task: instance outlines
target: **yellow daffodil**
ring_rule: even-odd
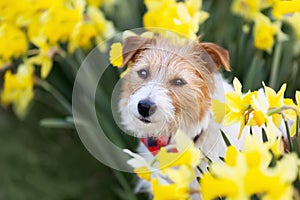
[[[46,78],[49,74],[52,68],[52,58],[54,55],[52,54],[56,51],[53,50],[57,47],[52,47],[47,43],[45,38],[36,38],[31,41],[38,47],[39,47],[39,51],[38,55],[32,57],[28,59],[28,62],[32,64],[35,64],[41,66],[41,76],[42,78]]]
[[[13,58],[17,58],[25,54],[25,53],[27,49],[27,43],[26,36],[23,31],[16,26],[9,24],[4,23],[0,25],[0,47],[1,45],[0,52],[0,59],[5,62],[8,61]]]
[[[90,22],[93,23],[98,34],[98,35],[96,38],[97,43],[101,43],[106,38],[112,36],[115,32],[114,26],[113,26],[112,22],[107,20],[102,12],[96,7],[92,6],[88,6],[87,11],[87,17],[88,17]]]
[[[216,179],[213,175],[209,173],[205,173],[201,179],[201,186],[200,190],[204,200],[210,200],[214,199],[218,197],[222,197],[227,196],[231,197],[233,196],[237,193],[238,189],[236,184],[232,181],[228,179]]]
[[[266,96],[261,89],[260,91],[258,91],[257,95],[253,95],[252,98],[251,106],[253,110],[253,115],[250,124],[252,125],[256,125],[260,127],[265,124],[270,130],[275,127],[277,129],[274,124],[272,120],[272,116],[269,116],[268,113],[270,106]],[[275,138],[276,136],[274,131],[269,131],[271,135],[267,135],[271,138]],[[276,131],[276,134],[278,134],[278,131]]]
[[[274,3],[275,1],[272,11],[273,16],[278,19],[279,18],[288,14],[291,14],[296,12],[300,12],[300,0],[290,0],[286,1],[282,0],[275,0]]]
[[[109,5],[115,4],[113,3],[117,0],[87,0],[87,4],[91,6],[98,7]]]
[[[286,84],[283,84],[277,94],[272,88],[268,87],[263,83],[264,88],[266,96],[269,106],[269,110],[276,108],[282,108],[280,107],[284,106],[284,95],[286,88]],[[282,117],[278,114],[273,114],[272,117],[272,119],[274,123],[277,127],[279,127],[281,122],[282,122]]]
[[[260,5],[260,0],[234,0],[231,6],[231,11],[236,14],[244,17],[247,19],[254,19],[254,18],[260,11],[261,6]]]
[[[193,141],[189,138],[188,138],[186,134],[181,131],[176,132],[175,140],[176,148],[178,152],[168,152],[165,148],[161,148],[157,155],[157,159],[159,163],[158,168],[162,170],[176,166],[185,165],[190,166],[194,168],[199,165],[201,160],[203,157],[201,151],[197,148],[194,145]]]
[[[40,0],[34,1],[34,3],[30,0],[18,0],[18,3],[17,3],[13,1],[6,0],[2,0],[0,3],[0,12],[1,20],[7,22],[7,23],[16,25],[20,27],[28,26],[31,22],[39,13],[43,12],[48,9],[55,3],[62,3],[62,1],[60,0],[46,1]]]
[[[277,137],[281,137],[282,133],[279,129],[279,127],[282,122],[282,118],[280,114],[275,112],[274,113],[271,111],[282,108],[285,105],[284,100],[284,93],[286,88],[286,84],[283,84],[279,92],[277,94],[272,88],[268,87],[263,83],[264,89],[265,89],[265,93],[264,94],[262,90],[258,91],[257,95],[253,95],[252,98],[251,106],[253,110],[252,112],[253,114],[251,121],[251,125],[256,125],[260,127],[263,125],[266,125],[265,129],[269,138],[272,142],[275,142]]]
[[[74,8],[71,4],[71,2],[69,2],[69,6],[67,2],[65,4],[61,3],[53,6],[46,12],[44,14],[41,18],[41,19],[43,26],[40,34],[44,36],[48,39],[50,44],[53,45],[57,44],[59,42],[66,42],[70,37],[73,31],[76,24],[81,20],[82,20],[82,16],[83,8],[77,7]]]
[[[145,3],[148,10],[143,18],[144,26],[146,28],[161,28],[161,33],[164,34],[164,32],[169,30],[174,31],[183,35],[183,36],[195,39],[200,24],[208,18],[208,13],[201,11],[202,0],[187,0],[183,2],[177,2],[174,0],[164,0],[160,1],[154,0],[146,0]]]
[[[295,33],[296,38],[297,40],[295,45],[294,46],[295,49],[294,52],[297,56],[300,52],[300,25],[299,27],[300,21],[300,11],[298,12],[297,12],[292,15],[290,15],[284,16],[283,20],[289,23],[292,27]]]
[[[152,187],[152,190],[154,197],[155,200],[166,200],[185,199],[189,199],[190,195],[189,190],[190,192],[190,186],[191,182],[195,179],[195,174],[192,168],[183,165],[176,169],[168,169],[166,170],[166,174],[168,177],[172,182],[171,184],[161,184],[158,179],[153,179],[151,183]]]
[[[152,173],[158,173],[158,170],[157,170],[151,166],[150,165],[148,161],[143,157],[135,153],[134,153],[127,149],[122,150],[129,155],[133,157],[127,161],[127,164],[134,168],[134,172],[141,178],[145,180],[150,182]]]
[[[153,200],[167,200],[184,199],[189,199],[189,196],[186,190],[178,189],[175,184],[166,184],[164,185],[159,183],[159,180],[155,178],[156,179],[152,179],[151,184],[151,188],[153,195],[154,195]]]
[[[296,104],[294,103],[292,99],[284,99],[284,105],[290,108],[283,111],[283,113],[286,119],[290,120],[292,122],[292,126],[290,128],[290,133],[291,137],[295,136],[296,132],[296,124],[297,114],[299,118],[300,110],[300,92],[298,91],[297,90],[295,94]]]
[[[297,103],[297,107],[298,115],[300,115],[300,91],[296,91],[295,96],[296,101]]]
[[[242,93],[242,86],[238,79],[234,77],[233,83],[235,91],[231,92],[228,92],[225,96],[225,103],[223,109],[222,107],[222,103],[215,100],[213,103],[213,110],[218,110],[221,112],[215,112],[214,114],[215,118],[219,121],[223,118],[224,112],[225,109],[224,124],[226,126],[231,125],[236,123],[240,123],[239,138],[241,134],[244,127],[248,122],[249,114],[247,112],[251,104],[251,100],[253,93],[249,92],[244,95]]]
[[[284,116],[288,119],[295,120],[295,115],[296,117],[297,112],[294,111],[296,110],[290,109],[285,109],[287,110],[283,110]],[[289,107],[294,108],[297,110],[297,106],[294,102],[293,99],[289,98],[284,98],[284,105]],[[297,97],[297,93],[300,91],[296,91],[295,96],[295,97]],[[298,98],[296,98],[294,98],[296,99]]]
[[[260,0],[260,8],[263,9],[268,8],[272,6],[273,6],[275,0]]]
[[[297,39],[300,40],[300,29],[299,25],[300,21],[300,11],[295,13],[291,16],[287,16],[283,19],[286,21],[290,24],[291,24],[295,32]]]
[[[98,34],[98,33],[94,24],[92,23],[86,22],[88,23],[80,21],[74,28],[74,30],[71,35],[70,38],[68,46],[68,50],[71,54],[72,53],[74,52],[76,48],[81,48],[86,49],[91,47],[93,39],[95,39]]]
[[[258,195],[264,199],[292,199],[293,191],[293,182],[297,176],[297,164],[298,162],[296,154],[291,154],[285,155],[279,162],[278,160],[274,167],[269,167],[270,163],[272,159],[272,155],[269,151],[268,145],[260,141],[258,137],[250,135],[246,137],[244,150],[240,153],[235,147],[230,146],[227,151],[225,159],[225,163],[213,163],[210,168],[210,172],[205,173],[200,182],[201,190],[204,200],[209,199],[213,199],[219,197],[227,197],[227,199],[235,200],[242,199],[248,199],[253,195]],[[291,170],[286,170],[283,166],[291,166]],[[216,185],[221,190],[214,189]]]
[[[92,6],[98,7],[102,5],[104,1],[105,0],[87,0],[87,3]]]
[[[115,43],[111,45],[110,56],[110,63],[115,66],[117,67],[121,67],[123,62],[122,49],[122,44],[120,43]]]
[[[23,64],[19,66],[16,74],[12,74],[12,72],[8,70],[5,74],[4,79],[4,88],[1,94],[1,101],[3,106],[5,107],[11,104],[13,105],[14,112],[15,112],[18,117],[23,118],[25,117],[29,103],[30,103],[34,95],[33,90],[34,83],[33,72],[33,67],[27,64]]]
[[[225,103],[221,102],[218,100],[214,99],[212,102],[212,109],[214,118],[216,122],[220,124],[222,123],[224,118],[226,114],[227,113],[229,112],[229,108],[228,107]]]
[[[261,50],[264,50],[270,53],[271,53],[274,43],[274,38],[276,34],[278,29],[275,24],[272,23],[269,18],[262,14],[258,14],[255,18],[254,35],[254,43],[255,47]]]
[[[274,140],[269,140],[269,142],[265,144],[269,146],[267,147],[271,150],[275,157],[277,159],[284,154],[284,146],[282,137],[278,137]],[[267,133],[267,135],[271,135],[271,134],[266,131]]]

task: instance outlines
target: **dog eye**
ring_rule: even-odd
[[[176,78],[177,79],[173,79],[171,82],[172,85],[177,86],[182,86],[186,84],[186,81],[184,79]]]
[[[144,69],[137,71],[137,72],[139,76],[140,77],[144,79],[146,79],[148,77],[149,71],[145,69]]]

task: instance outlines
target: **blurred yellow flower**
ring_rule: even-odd
[[[21,56],[24,55],[27,49],[27,43],[26,36],[23,31],[16,26],[9,24],[5,23],[0,25],[0,47],[1,45],[0,52],[0,60],[6,62],[13,58],[16,58]]]
[[[295,96],[295,97],[297,104],[298,115],[300,115],[300,91],[296,91]]]
[[[227,112],[228,113],[230,111],[228,107],[225,103],[221,102],[218,100],[214,99],[212,102],[212,109],[214,118],[216,122],[220,124],[222,123],[224,118]]]
[[[55,45],[59,42],[66,42],[70,37],[73,31],[75,26],[82,18],[83,8],[79,7],[82,5],[73,5],[72,6],[71,1],[66,1],[64,4],[62,3],[54,5],[46,12],[41,16],[41,21],[43,25],[40,34],[41,34],[46,37],[51,45]],[[74,6],[79,6],[77,7]]]
[[[153,174],[158,173],[157,170],[156,170],[150,166],[146,159],[139,155],[130,151],[131,150],[126,149],[122,150],[129,155],[133,157],[127,161],[127,164],[134,168],[134,172],[141,178],[149,182],[151,181],[152,172]]]
[[[167,31],[174,31],[181,34],[186,37],[194,39],[196,38],[196,34],[199,28],[199,25],[203,22],[208,18],[208,13],[201,10],[202,0],[187,0],[183,2],[177,2],[174,0],[164,0],[160,1],[154,0],[145,0],[145,3],[148,10],[143,18],[144,27],[149,29],[154,28],[160,28],[163,30],[156,30],[163,34]]]
[[[300,11],[295,13],[292,16],[290,15],[284,17],[283,20],[287,22],[293,27],[297,41],[295,46],[295,50],[294,51],[297,56],[300,52],[300,25],[299,27],[300,21]]]
[[[94,24],[87,22],[82,22],[82,21],[78,23],[77,24],[74,28],[74,30],[71,35],[70,38],[68,46],[68,50],[71,54],[72,53],[76,50],[75,49],[80,47],[81,48],[86,49],[91,47],[93,39],[95,39],[98,34],[98,33]]]
[[[38,49],[39,51],[38,55],[33,56],[28,59],[28,63],[29,63],[41,66],[41,77],[43,78],[47,78],[52,68],[52,60],[54,49],[57,47],[51,47],[46,41],[46,39],[41,37],[42,38],[36,38],[32,40],[33,44],[34,44],[40,49]]]
[[[257,195],[265,199],[292,199],[293,193],[293,187],[292,183],[296,179],[297,175],[298,160],[296,154],[290,154],[284,155],[282,159],[276,162],[275,167],[269,167],[270,163],[272,159],[272,155],[269,151],[268,145],[262,142],[258,137],[249,135],[246,137],[244,150],[240,152],[233,146],[228,147],[225,159],[225,163],[213,163],[210,168],[210,171],[204,174],[200,181],[200,185],[204,200],[209,199],[213,199],[221,196],[233,200],[248,199],[253,195]],[[222,188],[222,186],[227,189],[213,190],[215,184],[218,188]],[[286,170],[284,166],[288,166],[292,169]]]
[[[273,6],[273,5],[275,1],[276,0],[260,0],[260,8],[263,9]]]
[[[0,2],[0,20],[13,25],[21,25],[17,22],[22,22],[26,21],[25,19],[26,17],[28,21],[28,17],[30,17],[29,13],[31,13],[32,9],[33,8],[28,6],[30,6],[29,1],[23,0],[19,0],[18,3],[14,2],[15,1],[3,0],[1,1]]]
[[[295,31],[297,39],[299,39],[300,41],[300,25],[299,27],[300,19],[300,11],[295,13],[291,16],[287,16],[283,19],[286,21],[291,24]]]
[[[98,7],[101,6],[104,0],[87,0],[87,3],[92,6]]]
[[[271,140],[267,143],[266,144],[273,153],[276,159],[279,159],[284,153],[284,146],[282,137],[279,137],[274,140]],[[266,135],[272,135],[270,134],[266,133],[268,134]]]
[[[33,90],[34,82],[33,71],[33,67],[27,64],[23,64],[19,66],[16,74],[12,74],[12,72],[8,70],[5,74],[4,79],[4,88],[1,94],[1,101],[3,106],[6,107],[10,104],[14,105],[13,106],[14,111],[19,118],[24,118],[26,114],[27,110],[27,108],[34,95]]]
[[[278,19],[279,18],[284,16],[288,14],[292,14],[296,12],[300,12],[300,0],[276,0],[273,2],[275,2],[273,6],[272,13],[274,17]]]
[[[87,4],[92,6],[99,7],[103,5],[104,4],[110,4],[114,3],[115,0],[87,0]]]
[[[276,34],[278,29],[277,29],[276,25],[271,22],[269,18],[262,14],[258,14],[255,18],[254,35],[254,43],[255,47],[261,50],[264,50],[270,53],[271,53],[274,43],[274,38]]]
[[[254,19],[254,18],[260,11],[260,0],[234,0],[232,4],[231,5],[231,11],[236,14],[246,18],[247,19]]]
[[[210,173],[204,173],[204,174],[201,179],[200,184],[201,187],[200,190],[204,200],[211,200],[215,199],[219,197],[223,197],[227,196],[231,197],[235,195],[236,194],[238,190],[237,186],[234,181],[227,179],[217,179]]]
[[[166,170],[166,174],[172,182],[171,184],[161,184],[159,180],[160,179],[155,178],[151,181],[153,196],[154,194],[154,200],[165,200],[186,199],[190,199],[190,186],[191,182],[195,179],[195,174],[192,168],[182,165],[177,170],[173,169],[168,169]]]
[[[175,136],[175,140],[176,148],[178,152],[168,152],[165,148],[161,148],[157,155],[157,159],[159,163],[158,168],[164,171],[165,169],[170,168],[176,166],[185,165],[190,166],[195,168],[195,167],[199,165],[203,156],[199,148],[196,148],[193,142],[184,132],[180,131],[178,131]]]
[[[152,172],[145,166],[141,166],[143,167],[134,168],[134,172],[141,178],[149,182],[151,181],[151,176]]]
[[[110,58],[110,62],[113,66],[117,67],[121,67],[123,62],[122,49],[122,44],[120,43],[115,43],[111,45],[110,55],[109,60]]]
[[[107,20],[106,19],[104,15],[99,9],[99,8],[92,6],[88,6],[87,11],[87,16],[89,21],[94,24],[96,30],[98,34],[96,38],[97,43],[99,43],[103,42],[104,39],[111,36],[115,33],[115,30],[112,22]]]
[[[185,199],[189,199],[189,196],[185,190],[179,190],[176,186],[175,184],[160,184],[158,179],[157,178],[153,178],[151,182],[151,188],[153,195],[154,195],[153,200],[166,200]]]

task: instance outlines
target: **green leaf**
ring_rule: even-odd
[[[197,168],[202,175],[204,173],[202,169],[198,166],[197,167]]]
[[[267,142],[268,140],[267,134],[266,133],[264,129],[262,129],[262,136],[263,142]]]
[[[270,161],[268,168],[269,166],[270,168],[273,167],[277,166],[276,165],[276,158],[272,150],[270,148],[269,152],[271,153],[272,157],[271,163]]]
[[[225,133],[221,130],[220,130],[222,137],[227,147],[231,146],[231,144]]]
[[[54,118],[48,118],[40,120],[39,124],[44,127],[51,128],[63,128],[74,129],[74,127],[75,129],[74,124],[73,124],[69,122],[64,119]]]
[[[289,150],[292,151],[293,147],[291,139],[291,137],[288,124],[287,125],[287,121],[284,121],[285,127],[286,127],[287,139],[288,137]]]
[[[220,160],[224,161],[226,159],[223,157],[219,157]]]

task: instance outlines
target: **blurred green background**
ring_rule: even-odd
[[[63,109],[54,98],[42,89],[36,89],[35,98],[28,116],[22,121],[16,118],[12,111],[0,108],[0,199],[16,200],[27,199],[145,199],[146,195],[133,195],[132,189],[136,180],[134,175],[118,172],[103,165],[89,154],[81,142],[75,130],[71,128],[52,128],[40,126],[40,120],[46,118],[65,118],[66,116]],[[244,90],[261,88],[261,81],[269,82],[274,56],[255,49],[251,30],[248,34],[242,33],[242,27],[245,22],[242,18],[232,15],[229,9],[231,0],[203,0],[203,10],[210,12],[210,17],[201,27],[199,33],[203,35],[202,40],[216,42],[229,50],[231,57],[232,72],[224,74],[230,82],[235,75],[243,82]],[[117,0],[116,4],[109,8],[103,8],[108,18],[113,21],[118,31],[142,27],[142,16],[146,10],[142,0]],[[296,89],[300,88],[299,69],[299,58],[293,54],[291,46],[294,42],[293,34],[289,26],[284,25],[284,30],[291,35],[290,39],[283,44],[283,53],[280,57],[280,65],[277,80],[273,87],[276,91],[284,81],[288,83],[287,96],[292,97]],[[74,77],[70,77],[69,71],[66,65],[55,64],[55,68],[48,79],[64,96],[71,103],[72,88]],[[112,121],[105,127],[112,133],[112,138],[119,137],[125,147],[132,147],[134,143],[116,128],[110,111],[99,111],[99,120]],[[111,79],[111,84],[99,88],[100,92],[104,107],[110,102],[111,94],[114,84],[118,78],[118,73],[117,69],[110,68],[103,79]]]

